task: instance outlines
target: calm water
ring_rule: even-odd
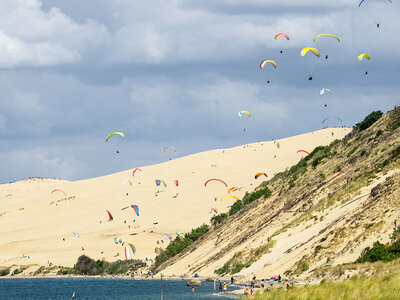
[[[160,292],[160,280],[139,280],[100,278],[40,278],[28,279],[9,278],[5,279],[0,279],[0,299],[5,300],[15,300],[32,299],[70,300],[73,293],[75,290],[76,300],[87,299],[135,299],[146,300],[161,299]],[[186,281],[180,280],[175,281],[171,280],[163,280],[164,300],[174,299],[178,300],[182,299],[230,299],[219,295],[213,289],[213,283],[203,282],[201,287],[195,287],[195,293],[192,295],[191,288],[186,286]],[[228,291],[234,289],[228,286]]]

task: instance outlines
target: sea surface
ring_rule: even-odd
[[[38,299],[43,300],[47,299],[56,300],[70,300],[72,295],[75,291],[75,300],[92,299],[100,300],[105,299],[135,299],[146,300],[161,299],[161,280],[144,280],[113,278],[31,278],[27,279],[23,278],[5,278],[0,280],[0,299],[5,300],[21,300],[25,299],[33,300]],[[163,280],[163,300],[176,299],[176,300],[191,299],[228,299],[234,296],[221,295],[216,291],[214,291],[214,282],[202,282],[202,287],[195,287],[195,293],[192,293],[192,288],[186,286],[186,280]],[[228,292],[238,288],[237,287],[228,286]]]

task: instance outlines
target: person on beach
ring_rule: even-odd
[[[285,278],[285,284],[288,285],[288,275],[286,275]]]
[[[261,282],[261,287],[263,290],[265,286],[264,282],[264,279],[262,279]]]
[[[219,286],[219,292],[222,293],[222,288],[223,290],[222,284],[220,281]]]
[[[249,294],[249,290],[247,284],[245,287],[244,294],[247,296]]]
[[[271,290],[273,289],[274,279],[272,278],[270,278],[269,283]]]
[[[235,283],[234,282],[234,277],[232,275],[231,280],[231,284]]]
[[[279,274],[278,278],[278,282],[280,285],[282,281],[281,280],[281,275]]]
[[[227,286],[225,282],[224,283],[223,285],[224,293],[225,294],[227,290]]]
[[[192,288],[192,292],[194,295],[195,291],[195,288],[193,286]]]

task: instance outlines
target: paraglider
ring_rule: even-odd
[[[117,237],[114,238],[114,242],[115,244],[122,243],[123,242],[121,238]]]
[[[136,205],[131,205],[131,206],[136,214],[138,217],[139,215],[139,207]]]
[[[303,150],[298,150],[297,153],[303,152],[307,154],[307,155],[311,154],[307,151]]]
[[[173,182],[177,187],[179,184],[178,180],[173,180]]]
[[[274,140],[273,143],[278,149],[280,148],[280,144],[279,140]]]
[[[250,112],[248,111],[242,110],[238,112],[238,116],[241,117],[242,117],[243,114],[245,114],[249,117],[251,117],[252,116]]]
[[[236,191],[241,189],[237,187],[232,187],[228,189],[228,194],[232,191]]]
[[[362,61],[363,58],[365,58],[369,60],[371,59],[369,55],[370,54],[364,53],[363,54],[359,54],[358,56],[358,60],[361,61]]]
[[[279,33],[275,35],[275,39],[276,41],[279,36],[283,36],[288,40],[290,40],[289,36],[287,34],[283,33]]]
[[[135,168],[132,173],[132,177],[134,177],[137,170],[138,171],[143,171],[139,168]]]
[[[181,235],[185,236],[185,234],[180,231],[177,231],[176,234],[177,236],[181,236]]]
[[[51,191],[51,195],[52,194],[56,192],[60,192],[64,194],[66,196],[67,196],[65,192],[64,191],[59,189],[54,189],[56,190]]]
[[[338,117],[329,117],[325,118],[322,122],[322,124],[324,124],[326,120],[331,119],[336,119],[340,121],[342,124],[342,120]]]
[[[123,242],[125,243],[121,243],[123,244],[121,245],[125,247],[124,251],[125,253],[125,257],[126,259],[130,259],[132,255],[134,255],[136,253],[136,249],[134,245],[132,243],[128,242]]]
[[[320,54],[318,50],[316,48],[310,47],[306,47],[302,49],[301,52],[301,56],[305,56],[307,52],[311,51],[313,53],[319,58],[320,58]]]
[[[261,60],[260,67],[262,70],[266,64],[269,63],[276,69],[277,67],[277,63],[275,61],[271,60],[263,60],[262,62]]]
[[[112,221],[113,219],[113,217],[111,213],[109,212],[111,211],[106,210],[107,214],[108,212],[109,220],[107,221]]]
[[[228,186],[225,181],[218,179],[214,178],[212,179],[207,180],[204,184],[204,186],[208,186],[206,185],[211,181],[217,181],[223,183],[227,188]]]
[[[324,88],[320,90],[320,96],[321,96],[327,92],[329,92],[331,94],[332,93],[330,89],[326,88]]]
[[[74,236],[72,238],[73,240],[78,238],[81,236],[76,232],[75,231],[73,232]]]
[[[360,4],[359,2],[359,7],[361,7],[361,4],[366,0],[361,0]],[[387,0],[391,3],[392,3],[392,0]]]
[[[309,75],[309,76],[308,80],[312,80],[313,79],[312,75]]]
[[[125,133],[121,132],[114,132],[112,133],[107,136],[105,141],[107,142],[113,135],[120,135],[121,137],[125,137]]]
[[[265,175],[263,176],[267,177],[269,176],[265,173],[261,172],[259,174],[258,172],[255,176],[255,179],[258,179],[260,176]]]
[[[156,181],[155,179],[155,182],[157,186],[161,186],[160,185],[162,182],[165,188],[167,186],[165,182],[162,180],[157,179]]]
[[[221,201],[227,198],[234,198],[241,201],[242,199],[239,198],[235,196],[231,195],[227,195],[223,197],[222,196]]]
[[[314,43],[319,37],[323,36],[327,36],[335,38],[339,43],[340,41],[339,37],[335,36],[337,35],[329,34],[319,34],[313,39]]]
[[[170,240],[172,240],[172,235],[168,234],[166,236],[165,234],[165,239]]]
[[[215,212],[213,213],[218,213],[216,208],[212,208],[214,207],[210,208],[209,213]]]
[[[176,153],[176,149],[174,147],[168,146],[170,147],[166,147],[164,150],[165,153],[168,149],[174,150]]]
[[[325,59],[328,59],[328,55],[327,56],[326,54]]]

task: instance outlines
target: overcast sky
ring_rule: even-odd
[[[374,110],[387,111],[400,104],[398,93],[399,86],[400,6],[397,0],[367,0],[358,8],[358,0],[323,1],[319,0],[245,0],[191,0],[0,0],[0,182],[9,182],[35,176],[76,180],[104,175],[132,168],[156,163],[201,151],[290,136],[321,129],[321,121],[327,116],[339,116],[344,124],[329,119],[329,126],[352,126]],[[308,46],[316,47],[321,53],[320,59],[310,53],[301,58],[300,50]],[[278,65],[277,70],[268,64],[262,71],[258,65],[262,59],[274,59]],[[314,36],[320,33],[331,33],[340,37],[342,43],[324,36],[313,43]],[[105,144],[105,136],[114,131],[124,131],[127,137],[114,136]],[[238,110],[249,110],[253,115],[251,119],[237,116]],[[370,53],[371,60],[357,61],[359,53]],[[323,87],[332,89],[332,94],[320,97],[319,92]],[[290,40],[273,38],[278,32],[288,33]],[[175,146],[177,153],[163,153],[165,146]],[[312,73],[313,81],[307,80]]]

